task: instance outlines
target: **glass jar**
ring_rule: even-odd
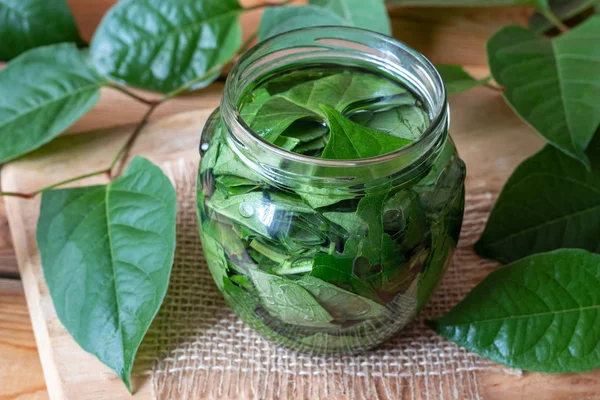
[[[298,30],[279,35],[260,44],[242,56],[228,77],[220,109],[215,110],[202,132],[197,204],[201,238],[208,265],[216,283],[228,303],[243,320],[267,338],[291,348],[321,354],[351,354],[378,346],[408,324],[426,304],[444,273],[455,249],[463,218],[465,167],[448,135],[449,113],[443,82],[432,64],[420,54],[393,39],[373,32],[353,28],[319,27]],[[359,160],[329,160],[291,153],[264,140],[252,131],[241,118],[238,108],[244,95],[273,75],[300,68],[327,65],[367,70],[400,82],[410,89],[424,105],[431,120],[430,126],[416,141],[391,153]]]

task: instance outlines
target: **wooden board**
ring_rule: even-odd
[[[35,224],[38,214],[39,200],[29,201],[8,197],[6,205],[20,269],[41,357],[49,393],[52,399],[130,399],[119,379],[96,359],[79,348],[58,321],[45,285],[35,242]],[[542,142],[533,131],[521,122],[506,105],[498,93],[483,88],[453,97],[451,104],[453,122],[451,130],[460,152],[468,167],[467,186],[472,189],[498,191],[518,163],[541,147]],[[129,126],[80,135],[63,137],[30,156],[8,165],[3,172],[3,185],[6,190],[31,190],[51,180],[57,180],[105,166],[129,131]],[[521,378],[497,373],[479,375],[480,390],[488,399],[546,399],[595,398],[600,391],[600,373],[593,373],[559,377],[528,374]],[[133,152],[144,155],[156,162],[180,158],[198,160],[197,149],[200,130],[211,109],[204,109],[157,120],[146,128]],[[151,399],[149,382],[142,376],[135,379],[137,390],[134,398]]]
[[[0,353],[2,360],[0,364],[0,399],[37,400],[43,400],[48,398],[40,364],[35,339],[32,331],[29,315],[21,282],[18,280],[0,279],[0,326],[2,330],[0,337]]]

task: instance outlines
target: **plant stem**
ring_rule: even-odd
[[[549,8],[543,8],[541,7],[537,10],[552,23],[561,33],[565,33],[569,31],[569,27],[562,22]]]
[[[32,199],[37,195],[41,193],[55,188],[70,183],[82,180],[88,178],[108,173],[111,169],[105,168],[106,169],[99,170],[57,182],[53,184],[43,187],[32,192],[25,193],[17,192],[0,192],[0,196],[21,197],[19,198]]]
[[[495,86],[489,83],[485,83],[483,86],[487,88],[495,91],[502,92],[504,91],[501,87]]]
[[[110,82],[107,86],[114,89],[119,91],[127,95],[140,102],[150,106],[157,102],[155,101],[146,99],[130,91],[126,88],[120,85],[113,82]]]
[[[161,100],[152,104],[148,109],[142,118],[136,126],[128,139],[118,151],[108,168],[111,179],[118,176],[122,173],[130,151],[137,138],[148,121],[150,116],[159,105],[162,104],[162,98]],[[112,172],[118,162],[119,165],[115,174],[112,173]]]

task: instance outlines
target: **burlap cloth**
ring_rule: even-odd
[[[164,303],[139,351],[136,369],[144,368],[152,381],[155,398],[160,399],[452,399],[481,399],[476,374],[488,370],[507,371],[502,367],[466,351],[438,336],[424,324],[424,320],[442,315],[467,294],[469,290],[498,264],[479,258],[473,251],[472,245],[481,233],[492,205],[492,193],[467,193],[465,217],[460,241],[452,263],[439,288],[420,317],[380,348],[359,356],[335,357],[320,357],[310,356],[279,347],[262,338],[237,317],[227,305],[213,282],[203,255],[197,230],[195,193],[196,165],[182,161],[165,165],[165,170],[172,178],[177,190],[179,206],[177,221],[177,249],[169,288]]]

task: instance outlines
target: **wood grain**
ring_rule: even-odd
[[[17,280],[0,279],[0,400],[16,399],[21,400],[42,400],[48,398],[39,358],[21,282]]]

